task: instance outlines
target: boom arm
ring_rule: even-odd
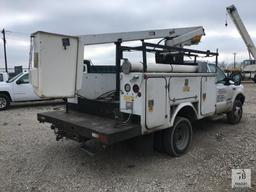
[[[85,45],[101,44],[108,43],[114,43],[119,41],[124,42],[129,41],[144,40],[149,39],[166,38],[167,40],[166,42],[168,46],[180,46],[187,45],[187,46],[199,43],[202,36],[205,35],[203,27],[197,27],[178,28],[170,29],[151,30],[143,31],[126,32],[116,33],[109,33],[101,34],[87,35],[83,35],[79,36],[79,40]]]
[[[227,12],[233,21],[242,38],[246,45],[250,54],[252,55],[255,60],[256,60],[256,48],[245,26],[242,21],[240,16],[235,6],[234,5],[230,5],[232,6],[227,7]]]

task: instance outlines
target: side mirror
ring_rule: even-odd
[[[18,85],[22,84],[22,81],[21,80],[17,80],[16,83]]]
[[[229,84],[231,85],[235,85],[235,82],[233,80],[229,80]]]

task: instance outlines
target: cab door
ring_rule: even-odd
[[[23,101],[36,100],[40,100],[40,97],[39,97],[34,93],[33,88],[29,81],[29,74],[27,73],[23,75],[15,81],[13,83],[13,93],[14,101]]]
[[[216,87],[217,91],[216,96],[216,113],[219,113],[227,111],[227,109],[231,107],[232,103],[233,87],[228,83],[227,82],[227,78],[224,72],[218,67],[215,66],[217,65],[209,64],[210,72],[216,72]]]

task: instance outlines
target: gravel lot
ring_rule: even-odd
[[[57,142],[49,124],[39,124],[36,119],[36,113],[52,110],[57,110],[64,107],[58,103],[51,103],[40,105],[20,105],[14,106],[8,111],[0,112],[0,191],[70,191],[74,192],[79,191],[232,191],[231,186],[231,168],[252,168],[252,187],[251,191],[256,190],[256,89],[256,84],[245,84],[246,96],[246,102],[244,108],[244,115],[240,124],[236,125],[231,125],[226,123],[225,119],[221,119],[213,121],[202,121],[198,122],[194,130],[194,134],[192,146],[189,152],[184,156],[177,158],[172,158],[164,154],[156,152],[146,152],[130,149],[126,143],[113,146],[92,157],[88,155],[80,149],[79,144],[70,140],[64,140]]]

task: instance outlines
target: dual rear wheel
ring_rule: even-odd
[[[180,156],[186,153],[191,144],[192,138],[192,126],[190,122],[187,118],[183,117],[177,117],[172,128],[169,128],[162,131],[157,132],[155,136],[155,147],[157,150],[166,152],[168,155],[176,157]]]

